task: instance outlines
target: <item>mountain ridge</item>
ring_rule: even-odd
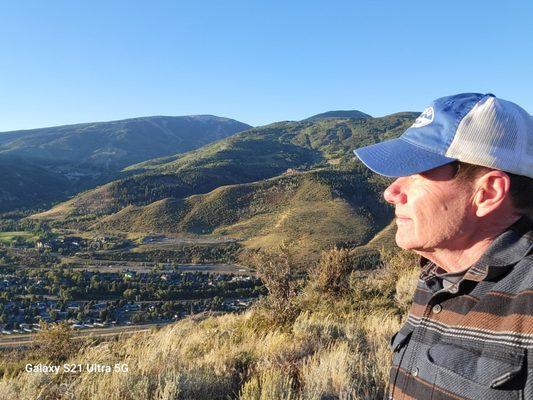
[[[121,170],[129,165],[153,158],[190,151],[249,128],[249,125],[227,118],[208,115],[175,117],[141,117],[115,121],[77,124],[27,130],[11,131],[0,133],[0,157],[3,165],[21,177],[17,185],[8,185],[9,179],[0,180],[0,212],[19,207],[44,206],[47,202],[64,200],[65,197],[113,180],[124,174]],[[33,186],[29,183],[39,181],[39,176],[52,184],[47,187]]]
[[[334,118],[339,119],[341,118],[358,119],[372,118],[372,116],[358,110],[334,110],[314,115],[301,121],[312,121],[310,122],[316,121],[322,119]]]

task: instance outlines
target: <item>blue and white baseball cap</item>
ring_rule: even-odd
[[[465,93],[437,99],[425,109],[415,121],[399,138],[386,141],[357,149],[353,151],[365,165],[375,172],[385,176],[393,177],[406,176],[426,171],[457,160],[468,163],[483,166],[533,178],[533,119],[526,111],[514,103],[497,98],[492,94]]]

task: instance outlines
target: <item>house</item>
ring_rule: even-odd
[[[136,272],[134,271],[127,271],[125,272],[124,273],[124,277],[128,279],[131,279],[135,277],[136,276]]]

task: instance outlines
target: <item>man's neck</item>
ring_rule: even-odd
[[[414,251],[418,254],[424,257],[448,272],[459,272],[467,269],[477,261],[483,255],[494,240],[494,238],[487,238],[487,239],[477,242],[467,248],[459,250],[439,249],[435,249],[431,251]]]
[[[437,248],[427,251],[426,250],[414,251],[418,254],[424,257],[448,272],[457,272],[466,270],[482,257],[495,239],[520,218],[519,216],[508,221],[482,229],[482,228],[475,229],[471,235],[461,239],[461,245],[456,248]]]

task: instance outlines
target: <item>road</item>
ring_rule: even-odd
[[[140,261],[121,261],[90,258],[83,258],[75,256],[64,257],[63,262],[75,265],[73,269],[104,272],[124,272],[130,270],[140,273],[147,273],[154,271],[154,267],[158,264],[164,264],[165,268],[156,271],[160,273],[183,272],[204,272],[224,274],[230,274],[256,276],[256,272],[246,267],[235,264],[212,263],[210,264],[179,264],[175,267],[168,263],[159,263]]]
[[[121,326],[104,328],[89,328],[82,330],[78,330],[74,331],[74,338],[102,338],[120,335],[129,335],[140,332],[148,331],[152,329],[161,327],[170,323],[161,323],[138,325]],[[27,347],[31,345],[34,341],[35,333],[27,333],[29,334],[8,335],[10,336],[4,335],[0,336],[0,349]]]

